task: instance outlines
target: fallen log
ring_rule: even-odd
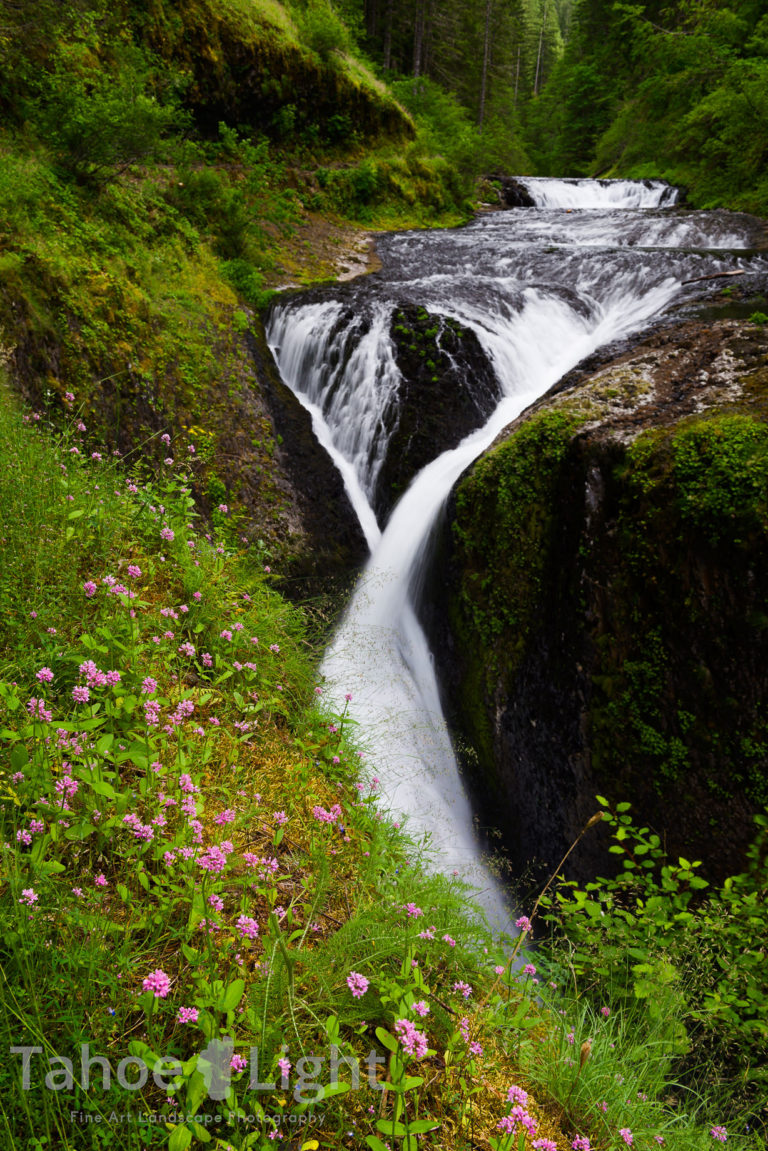
[[[737,270],[735,271],[728,271],[711,274],[682,281],[682,285],[724,277],[739,276],[745,274],[745,270]]]

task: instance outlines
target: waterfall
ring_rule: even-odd
[[[518,182],[524,186],[539,207],[594,209],[603,210],[607,207],[612,207],[625,209],[670,206],[676,202],[678,190],[662,181],[656,180],[635,181],[616,179],[567,179],[522,177]]]
[[[499,928],[510,925],[504,893],[485,867],[441,707],[435,665],[413,606],[413,592],[427,557],[431,532],[454,483],[509,422],[594,349],[641,329],[680,293],[682,280],[745,264],[746,257],[725,249],[747,249],[750,242],[737,218],[725,213],[668,213],[659,206],[674,203],[674,190],[659,182],[523,180],[541,207],[485,214],[461,230],[394,234],[379,241],[382,273],[273,306],[267,335],[282,377],[311,413],[317,436],[339,466],[372,554],[321,668],[333,699],[352,693],[351,710],[392,810],[406,814],[410,831],[427,838],[437,867],[469,878],[479,889],[489,917]],[[370,504],[373,486],[396,421],[400,381],[391,331],[393,313],[405,302],[420,303],[432,314],[457,320],[476,334],[500,381],[502,399],[484,426],[422,468],[400,500],[382,533]]]

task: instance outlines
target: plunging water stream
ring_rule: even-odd
[[[681,293],[682,281],[746,266],[752,257],[747,219],[733,214],[672,211],[675,191],[658,182],[525,179],[524,183],[540,207],[490,213],[455,231],[397,233],[380,239],[377,246],[384,269],[375,275],[274,306],[267,337],[285,381],[311,413],[316,433],[340,469],[372,555],[322,666],[331,696],[338,701],[351,691],[351,708],[392,808],[407,815],[410,830],[428,836],[439,867],[470,877],[483,891],[483,902],[498,925],[507,922],[503,895],[482,864],[472,816],[441,709],[433,660],[413,607],[414,592],[427,555],[430,533],[454,482],[510,421],[595,348],[639,330]],[[394,312],[408,302],[424,306],[431,314],[453,318],[476,334],[498,377],[503,396],[485,425],[423,468],[400,499],[383,532],[370,505],[396,417],[401,382],[391,332]]]

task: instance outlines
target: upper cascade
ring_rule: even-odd
[[[581,178],[568,179],[537,177],[519,177],[518,182],[525,187],[537,206],[542,208],[587,209],[634,209],[668,207],[676,203],[678,196],[678,189],[660,180],[585,179]]]

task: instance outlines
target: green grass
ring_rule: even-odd
[[[122,461],[86,449],[71,400],[64,435],[52,436],[45,415],[20,414],[6,392],[0,412],[0,737],[5,752],[0,787],[3,850],[0,877],[0,1046],[30,1047],[28,1089],[24,1087],[22,1051],[3,1061],[0,1129],[13,1147],[181,1148],[206,1141],[206,1128],[226,1109],[214,1146],[267,1148],[276,1122],[286,1137],[300,1128],[310,1149],[349,1146],[349,1129],[373,1151],[385,1144],[465,1151],[483,1140],[505,1151],[511,1137],[498,1132],[510,1084],[526,1087],[539,1136],[565,1151],[578,1133],[598,1148],[614,1147],[619,1124],[685,1149],[709,1145],[703,1118],[711,1099],[668,1108],[682,997],[667,999],[656,1042],[615,1000],[608,1025],[579,991],[545,989],[490,937],[461,883],[429,872],[415,845],[391,823],[349,737],[346,715],[330,712],[314,687],[314,654],[306,643],[303,614],[280,597],[258,559],[232,549],[222,511],[216,533],[198,522],[189,487],[197,467],[194,436],[161,446],[181,461],[152,472],[146,460]],[[205,1071],[203,1048],[210,1058],[241,1056],[249,1069],[233,1072],[223,1100]],[[359,1090],[330,1082],[331,1047],[363,1070]],[[423,1035],[427,1051],[407,1055],[394,1024],[406,1019]],[[291,1061],[284,1088],[252,1089],[248,1077],[257,1057],[261,1083],[275,1081],[280,1057]],[[142,1060],[159,1076],[137,1089],[122,1059]],[[391,1085],[383,1095],[367,1082],[368,1059],[376,1056]],[[555,951],[532,956],[543,971],[573,970]],[[79,1062],[82,1045],[109,1064],[94,1064],[87,1084]],[[168,995],[156,997],[145,982],[158,968],[168,983]],[[594,1044],[577,1078],[574,1054],[590,1036]],[[218,844],[224,853],[221,871],[200,865]],[[350,971],[369,984],[358,999],[347,985]],[[633,1087],[631,1103],[623,1102],[619,1074]],[[199,1117],[174,1123],[176,1111]]]

